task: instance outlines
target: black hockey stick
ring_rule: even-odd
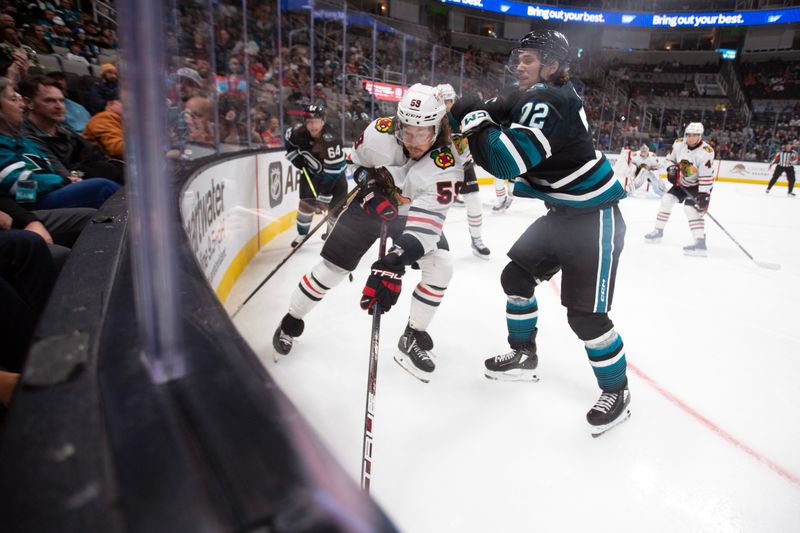
[[[377,373],[379,344],[380,322],[381,312],[380,305],[377,301],[374,305],[370,344],[370,353],[366,400],[362,455],[361,487],[368,493],[369,492],[372,473],[373,429],[375,400]],[[387,225],[384,220],[381,224],[379,251],[379,259],[383,259],[386,251]]]
[[[311,229],[304,239],[295,247],[287,255],[265,278],[247,297],[230,316],[234,319],[241,310],[266,283],[304,244],[310,240],[310,237],[314,235],[329,219],[327,214],[315,227]],[[361,189],[361,185],[357,185],[334,209],[329,210],[329,213],[338,209],[340,205],[344,205],[351,201],[356,194]]]
[[[781,265],[776,263],[764,262],[756,260],[727,230],[710,212],[706,211],[705,214],[737,245],[742,252],[758,266],[766,269],[775,270],[781,270]],[[682,186],[679,187],[690,197],[694,199],[696,195],[692,195],[691,192]]]

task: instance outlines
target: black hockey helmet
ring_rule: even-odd
[[[541,54],[541,60],[544,65],[556,60],[562,63],[568,63],[570,58],[570,46],[568,40],[562,33],[551,29],[534,29],[525,35],[520,41],[518,49],[532,49],[539,50]]]
[[[304,112],[304,119],[315,118],[321,118],[324,122],[325,118],[326,111],[325,107],[319,104],[310,104],[305,107]]]
[[[548,65],[558,60],[559,66],[558,71],[550,78],[558,85],[565,83],[569,78],[570,48],[567,38],[559,31],[548,29],[534,29],[526,34],[519,42],[519,46],[511,52],[507,67],[510,73],[514,74],[519,62],[520,53],[525,50],[535,50],[539,52],[541,65]]]

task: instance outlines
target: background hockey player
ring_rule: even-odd
[[[785,171],[788,183],[788,196],[796,196],[793,192],[795,181],[795,171],[793,165],[798,164],[798,155],[797,151],[793,150],[791,144],[786,144],[781,151],[774,155],[770,164],[769,169],[775,164],[776,168],[765,192],[768,194],[779,178]]]
[[[531,223],[507,253],[511,260],[501,274],[501,284],[507,296],[506,311],[510,352],[485,360],[487,378],[512,380],[535,380],[538,361],[535,342],[538,313],[535,287],[561,270],[561,296],[570,327],[583,342],[602,394],[587,414],[592,434],[597,436],[629,417],[629,396],[623,343],[608,315],[613,296],[617,265],[624,243],[625,223],[617,204],[626,195],[604,154],[595,150],[582,102],[569,81],[569,44],[563,34],[553,30],[533,30],[521,39],[518,49],[512,52],[510,65],[519,81],[519,89],[487,102],[465,97],[454,106],[453,113],[460,122],[475,161],[495,176],[506,179],[516,178],[514,195],[544,199],[549,213]]]
[[[659,164],[656,158],[647,145],[643,144],[638,152],[632,155],[630,163],[629,172],[626,182],[626,190],[629,194],[649,185],[651,190],[659,197],[663,195],[666,191],[666,187],[655,171],[659,169]]]
[[[454,201],[456,185],[463,179],[456,153],[450,147],[450,130],[445,114],[445,104],[438,89],[415,83],[398,104],[397,116],[380,118],[370,124],[355,143],[351,158],[357,166],[355,178],[363,182],[362,189],[342,215],[321,250],[322,261],[303,277],[291,298],[289,308],[272,340],[277,354],[286,355],[291,350],[294,339],[304,332],[304,316],[356,267],[361,258],[379,237],[382,222],[386,223],[393,245],[384,258],[373,263],[359,303],[370,312],[378,302],[383,313],[389,311],[399,298],[406,267],[416,264],[421,271],[421,281],[414,289],[408,324],[399,341],[400,352],[394,358],[405,369],[422,381],[428,381],[436,366],[429,355],[434,344],[427,330],[452,276],[452,262],[442,230],[447,211]]]
[[[329,233],[344,206],[344,200],[347,194],[347,183],[345,175],[345,156],[342,149],[341,137],[329,126],[325,123],[325,107],[313,104],[306,107],[304,111],[304,124],[288,129],[285,135],[286,158],[305,175],[300,177],[299,196],[300,200],[297,217],[297,236],[291,243],[292,247],[297,246],[308,234],[316,208],[327,211]],[[331,212],[331,205],[336,207]],[[327,233],[321,237],[327,238]]]
[[[668,180],[673,185],[662,198],[653,231],[644,236],[647,241],[653,243],[661,242],[663,231],[669,219],[672,208],[677,203],[683,203],[694,243],[683,248],[685,255],[707,256],[704,216],[709,204],[714,178],[714,149],[702,139],[704,129],[701,122],[688,123],[684,133],[684,138],[678,138],[674,143],[671,151],[666,158],[671,165],[667,168]]]
[[[461,135],[457,124],[450,122],[453,144],[459,154],[464,177],[463,182],[459,189],[466,207],[471,244],[473,254],[480,258],[489,260],[490,251],[482,241],[482,204],[479,187],[474,168],[474,163],[470,154],[467,140]],[[451,85],[447,84],[437,86],[444,99],[447,111],[451,109],[457,97],[455,91]]]

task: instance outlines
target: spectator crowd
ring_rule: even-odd
[[[56,2],[0,2],[0,331],[3,341],[0,351],[0,416],[18,379],[35,326],[57,277],[80,233],[95,215],[98,208],[125,183],[124,144],[117,67],[110,63],[100,64],[101,51],[116,48],[116,38],[111,24],[96,23],[88,14],[78,11],[71,0]],[[85,76],[47,68],[42,59],[60,52],[64,59],[84,63],[87,67]],[[99,77],[93,76],[88,65],[96,65]]]

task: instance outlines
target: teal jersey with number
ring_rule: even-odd
[[[625,197],[624,188],[614,176],[613,169],[603,154],[594,149],[590,128],[583,105],[572,84],[568,82],[563,87],[539,83],[521,93],[509,113],[510,121],[503,124],[491,124],[470,137],[470,148],[477,162],[495,176],[506,179],[515,179],[514,196],[540,198],[550,204],[581,208],[596,208],[609,205]]]

